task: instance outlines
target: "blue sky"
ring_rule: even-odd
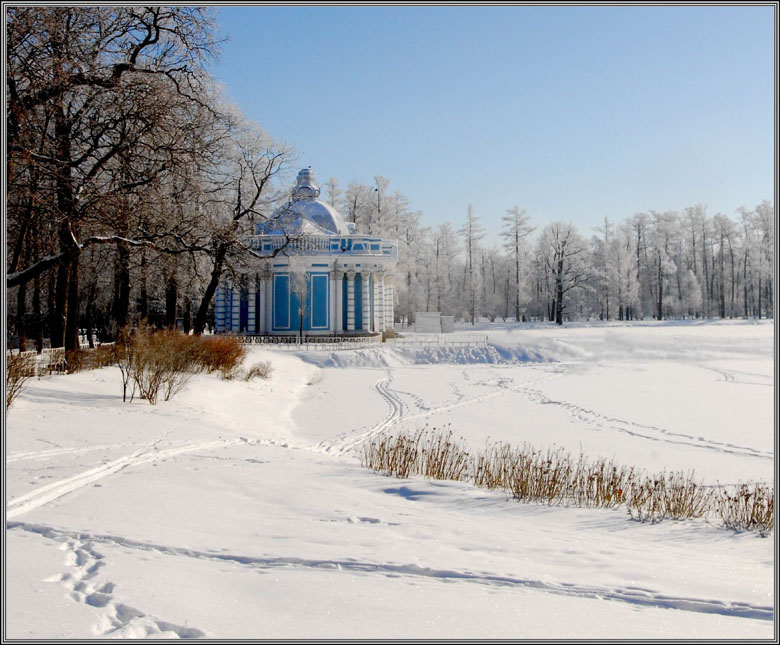
[[[470,202],[487,230],[498,233],[501,216],[515,204],[525,208],[536,226],[557,220],[575,223],[586,236],[605,218],[616,222],[643,210],[680,210],[697,203],[707,204],[709,213],[734,214],[735,208],[774,199],[774,162],[773,7],[693,7],[435,6],[431,7],[239,6],[218,8],[217,17],[223,34],[229,38],[211,72],[224,84],[228,96],[275,137],[292,145],[300,154],[295,167],[312,166],[321,184],[333,175],[345,186],[353,180],[369,183],[382,174],[423,213],[423,225],[434,226],[448,220],[460,227]]]

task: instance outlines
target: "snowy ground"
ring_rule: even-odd
[[[773,324],[729,323],[487,327],[459,332],[489,334],[489,347],[467,349],[403,347],[298,354],[253,348],[247,363],[270,359],[276,367],[271,381],[230,382],[199,375],[171,402],[122,404],[119,373],[113,368],[31,382],[8,413],[6,440],[6,638],[144,637],[153,636],[231,638],[772,638],[774,631],[773,540],[727,530],[705,521],[636,523],[622,510],[592,510],[523,504],[466,483],[399,480],[365,470],[358,464],[362,442],[382,432],[446,425],[476,449],[487,440],[560,447],[652,470],[692,468],[709,483],[774,479]]]

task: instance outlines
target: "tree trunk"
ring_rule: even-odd
[[[27,284],[25,283],[19,285],[17,293],[17,302],[16,323],[19,342],[19,352],[27,351],[27,340],[26,335],[27,333],[25,321],[26,315],[26,296]]]
[[[165,300],[166,304],[165,325],[170,328],[174,328],[176,324],[177,304],[177,299],[178,293],[176,276],[175,271],[168,277],[166,284]]]
[[[94,291],[91,287],[85,308],[85,322],[87,337],[90,350],[95,347],[93,330],[94,324],[94,317],[93,313],[94,307]]]
[[[67,352],[79,349],[80,345],[79,336],[79,254],[74,254],[70,262],[69,280],[68,287],[67,311],[65,335],[65,348]]]
[[[662,265],[662,261],[659,252],[658,259],[658,264],[657,279],[658,289],[657,312],[657,317],[658,321],[663,320],[663,311],[662,307],[663,301],[663,286]]]
[[[224,261],[227,253],[228,245],[223,243],[219,245],[214,256],[214,263],[209,284],[208,284],[195,317],[194,324],[194,333],[198,335],[202,334],[205,329],[208,310],[210,304],[220,280],[223,269]]]
[[[130,295],[130,271],[129,267],[130,257],[128,246],[124,243],[118,243],[116,251],[114,273],[114,292],[112,306],[112,315],[118,329],[126,327],[128,323]]]
[[[143,252],[141,259],[141,282],[138,311],[139,317],[143,320],[148,320],[148,295],[147,286],[146,263],[146,256]]]
[[[51,270],[49,270],[48,275],[47,302],[47,316],[46,316],[50,347],[55,347],[60,346],[54,344],[56,338],[54,329],[55,325],[56,301],[56,274]],[[61,339],[62,334],[60,334]]]
[[[191,304],[191,299],[188,297],[185,302],[185,308],[183,318],[183,330],[185,334],[189,334],[192,328]]]
[[[68,273],[69,263],[63,261],[59,265],[57,269],[55,289],[54,290],[54,310],[50,310],[50,335],[52,348],[64,347],[65,335],[65,323],[69,278]]]
[[[747,271],[748,265],[748,255],[747,250],[744,257],[743,279],[744,293],[744,315],[747,319],[749,315],[748,302],[748,275]]]
[[[561,254],[558,261],[556,279],[556,310],[555,321],[557,325],[562,325],[563,297],[563,258]]]
[[[35,347],[38,354],[40,354],[43,348],[43,329],[41,311],[40,284],[40,278],[38,275],[33,282],[33,298],[32,302],[33,310],[33,328],[32,330],[35,343]]]

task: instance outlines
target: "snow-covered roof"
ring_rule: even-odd
[[[277,234],[340,235],[348,235],[354,232],[349,226],[344,217],[331,206],[318,199],[320,192],[319,188],[314,182],[314,174],[309,167],[298,172],[296,187],[292,190],[292,199],[274,212],[272,220],[258,225],[256,233],[270,235]]]

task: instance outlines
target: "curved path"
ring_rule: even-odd
[[[36,533],[53,540],[64,542],[75,557],[75,565],[79,571],[80,581],[96,576],[102,556],[96,553],[93,544],[103,544],[190,558],[230,563],[257,569],[293,568],[408,577],[436,579],[445,582],[459,582],[501,587],[523,588],[553,594],[583,598],[593,598],[642,606],[772,621],[774,617],[774,607],[737,601],[727,602],[712,599],[671,595],[650,589],[633,586],[607,586],[585,585],[560,581],[546,581],[524,577],[425,567],[419,565],[362,561],[354,559],[309,559],[297,557],[263,557],[235,554],[219,554],[128,539],[120,536],[69,531],[43,525],[9,522],[8,529]],[[113,602],[111,596],[114,586],[110,581],[94,581],[84,586],[73,599],[108,609],[108,635],[120,629],[133,619],[146,616],[141,612]],[[149,618],[145,623],[153,628],[147,633],[171,631],[180,636],[204,635],[200,630],[173,625]],[[63,575],[62,581],[71,589],[73,578]]]

